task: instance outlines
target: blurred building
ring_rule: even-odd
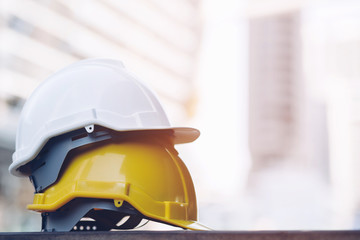
[[[328,172],[326,165],[329,161],[323,153],[326,149],[313,149],[309,142],[315,136],[321,134],[321,129],[315,129],[314,118],[308,125],[309,110],[303,63],[303,6],[295,4],[279,9],[270,8],[266,11],[262,5],[262,10],[250,16],[249,23],[249,142],[252,164],[249,174],[248,189],[249,197],[252,202],[254,211],[251,215],[255,229],[285,229],[318,228],[323,229],[330,223],[326,220],[328,213],[326,207],[329,203],[327,188],[328,180],[320,176],[326,176]],[[313,145],[323,144],[327,140],[325,136],[321,135]],[[314,164],[320,160],[323,164]]]
[[[32,187],[26,179],[18,179],[9,175],[7,169],[11,161],[11,155],[14,149],[16,127],[22,105],[37,85],[53,72],[71,63],[84,58],[107,57],[123,60],[126,67],[137,75],[157,92],[173,125],[186,124],[187,119],[193,114],[194,90],[194,75],[196,68],[197,52],[201,37],[201,25],[199,13],[199,0],[174,1],[148,0],[122,1],[112,0],[88,1],[8,0],[0,1],[0,163],[1,167],[0,206],[0,231],[37,230],[40,224],[39,219],[31,220],[33,216],[25,210],[26,204],[32,201]],[[14,220],[2,221],[10,215]]]
[[[360,78],[358,69],[360,57],[359,44],[360,5],[355,1],[295,1],[291,3],[284,1],[273,1],[271,6],[256,0],[250,7],[249,34],[249,143],[252,160],[252,167],[249,175],[248,190],[254,212],[250,214],[257,229],[345,229],[359,226],[359,197],[357,172],[359,168],[358,136],[359,88]]]
[[[299,155],[299,149],[297,145],[301,127],[301,112],[304,100],[302,94],[304,89],[301,60],[302,50],[300,34],[301,22],[299,10],[282,13],[267,15],[259,17],[252,17],[249,21],[249,89],[249,138],[250,150],[252,154],[252,165],[254,172],[271,165],[277,164],[278,161],[303,161],[305,158],[299,159],[293,158],[294,155]]]

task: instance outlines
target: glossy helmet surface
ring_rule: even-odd
[[[197,222],[197,209],[195,191],[191,177],[185,165],[174,148],[171,141],[168,137],[147,135],[140,138],[130,136],[122,141],[106,143],[88,150],[75,152],[65,163],[58,181],[43,192],[35,194],[33,204],[28,205],[28,209],[43,212],[52,212],[61,213],[62,209],[68,209],[67,204],[76,199],[110,199],[114,206],[120,210],[126,202],[136,209],[142,217],[187,229],[198,230],[206,230],[207,228]],[[100,208],[90,204],[83,212],[84,214],[95,208]],[[54,229],[67,231],[71,230],[57,226],[53,224]],[[68,228],[81,219],[71,218],[72,224]]]
[[[121,62],[108,59],[92,59],[80,61],[65,68],[48,77],[33,93],[28,99],[21,113],[16,139],[16,150],[13,156],[13,162],[8,169],[12,174],[18,176],[29,176],[30,173],[22,172],[19,168],[34,159],[50,138],[78,129],[98,125],[117,131],[165,130],[169,129],[173,130],[174,143],[184,143],[194,141],[199,135],[199,131],[192,128],[177,128],[171,127],[167,117],[155,94],[142,82],[126,70]]]

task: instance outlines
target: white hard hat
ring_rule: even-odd
[[[71,65],[50,76],[34,91],[25,104],[21,114],[16,139],[16,150],[13,156],[13,162],[8,169],[15,176],[25,176],[29,175],[18,170],[22,166],[33,160],[48,140],[53,137],[81,128],[94,125],[99,125],[117,131],[162,130],[173,130],[174,143],[185,143],[194,141],[200,134],[198,130],[193,128],[177,128],[171,127],[166,115],[154,93],[140,81],[125,69],[121,62],[108,59],[88,59]]]

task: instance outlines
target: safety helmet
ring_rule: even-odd
[[[172,130],[174,143],[185,143],[193,141],[199,136],[199,131],[193,128],[177,128],[171,127],[164,111],[155,95],[147,86],[126,70],[121,62],[109,59],[91,59],[81,61],[64,68],[46,79],[33,93],[25,104],[20,117],[16,139],[16,150],[13,156],[13,162],[8,169],[12,174],[18,176],[27,176],[31,175],[22,171],[20,167],[33,160],[39,153],[45,144],[53,137],[78,129],[86,127],[90,133],[93,125],[103,126],[116,131],[163,130]]]
[[[35,187],[34,202],[28,208],[42,213],[42,231],[68,231],[77,227],[95,227],[99,230],[122,229],[132,229],[144,218],[188,229],[199,230],[209,229],[197,222],[197,211],[194,187],[189,172],[174,148],[174,144],[194,141],[199,135],[199,131],[192,128],[177,128],[171,127],[164,111],[154,93],[136,78],[126,71],[121,62],[107,59],[95,59],[81,61],[67,67],[51,76],[39,86],[27,101],[21,114],[16,141],[16,151],[13,156],[13,162],[8,170],[16,176],[28,176]],[[130,218],[119,226],[119,221],[127,216]],[[82,219],[91,217],[90,221]]]
[[[137,135],[126,134],[121,139],[96,145],[88,149],[78,148],[66,159],[58,181],[41,193],[36,193],[33,204],[28,205],[28,209],[43,212],[44,216],[43,223],[43,231],[70,231],[74,226],[92,228],[94,225],[102,230],[131,228],[137,225],[142,218],[153,220],[188,229],[199,230],[206,230],[207,228],[197,222],[197,210],[195,192],[191,177],[185,165],[179,157],[168,135],[156,135],[148,133],[144,135]],[[102,224],[101,216],[105,217],[104,211],[112,211],[112,215],[106,217],[108,224]],[[124,225],[115,226],[125,215],[131,216]],[[97,221],[79,221],[84,216]]]

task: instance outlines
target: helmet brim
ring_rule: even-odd
[[[174,132],[174,143],[177,144],[189,143],[195,141],[200,135],[200,131],[194,128],[191,128],[179,127],[177,128],[171,128]]]
[[[196,221],[189,221],[175,220],[170,221],[172,222],[167,222],[173,225],[181,227],[185,229],[200,231],[206,231],[213,230],[209,228]]]

